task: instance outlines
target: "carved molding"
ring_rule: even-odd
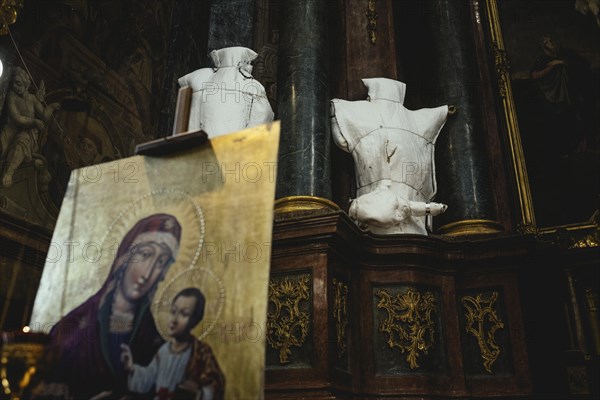
[[[334,292],[333,317],[336,324],[336,336],[337,342],[338,358],[341,358],[347,350],[347,329],[348,321],[347,308],[348,286],[342,282],[339,281],[333,278]]]
[[[531,194],[519,128],[517,120],[516,108],[512,94],[512,89],[510,79],[510,68],[505,49],[497,3],[497,0],[488,0],[484,2],[486,9],[485,13],[490,35],[490,45],[493,51],[494,61],[496,67],[499,90],[507,136],[507,143],[510,150],[511,167],[513,171],[518,195],[520,218],[520,223],[526,226],[536,226]]]
[[[412,370],[419,367],[417,360],[421,353],[427,353],[434,343],[434,323],[431,317],[432,313],[436,311],[435,296],[430,292],[421,293],[413,288],[409,288],[406,292],[397,294],[394,298],[388,291],[382,289],[377,292],[379,299],[377,307],[387,311],[387,318],[379,325],[379,331],[388,335],[387,342],[390,348],[398,347],[402,353],[407,353],[406,360]]]
[[[498,292],[494,291],[489,298],[485,298],[484,294],[479,294],[475,297],[469,296],[463,296],[461,300],[463,305],[467,311],[465,315],[466,319],[466,332],[472,334],[477,340],[479,346],[484,368],[488,373],[492,374],[491,366],[498,358],[501,353],[501,350],[495,341],[494,334],[499,329],[504,328],[504,324],[497,315],[494,309],[494,304],[498,297]]]
[[[292,347],[301,347],[304,343],[308,335],[310,320],[309,313],[305,311],[300,311],[300,303],[304,301],[308,301],[310,297],[310,283],[311,279],[309,274],[304,274],[296,278],[286,277],[280,280],[271,279],[269,283],[268,302],[273,304],[274,309],[267,313],[267,341],[272,348],[279,351],[279,360],[282,365],[290,362],[289,356],[292,356]]]

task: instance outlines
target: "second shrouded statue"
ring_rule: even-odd
[[[380,234],[412,233],[427,235],[426,216],[435,216],[447,210],[445,204],[431,202],[437,191],[434,160],[435,142],[451,109],[446,105],[434,108],[426,108],[414,111],[406,109],[403,104],[406,88],[405,83],[385,78],[362,79],[368,90],[368,99],[361,101],[348,101],[337,99],[331,100],[332,134],[337,146],[353,155],[356,170],[357,194],[350,206],[349,213],[361,228]]]

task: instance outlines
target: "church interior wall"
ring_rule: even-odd
[[[600,357],[598,298],[600,233],[598,210],[598,73],[600,66],[597,25],[590,14],[557,15],[581,0],[554,2],[544,10],[520,6],[513,1],[498,2],[511,65],[516,114],[527,125],[523,135],[525,159],[531,166],[533,197],[531,209],[537,209],[538,225],[523,220],[521,188],[508,134],[505,100],[498,72],[501,68],[488,6],[496,1],[469,1],[473,36],[471,46],[478,69],[470,90],[477,91],[486,163],[486,181],[491,189],[492,208],[502,232],[483,239],[477,236],[451,237],[434,233],[432,241],[374,238],[347,227],[347,212],[356,187],[352,156],[331,145],[330,158],[332,165],[331,196],[345,218],[317,221],[328,240],[313,258],[308,250],[296,250],[315,259],[313,275],[345,277],[364,296],[368,284],[343,269],[344,262],[352,263],[351,272],[378,282],[377,267],[394,278],[398,286],[412,274],[393,270],[397,257],[415,257],[414,268],[433,285],[443,286],[445,302],[495,278],[494,271],[513,271],[516,281],[505,285],[519,295],[523,327],[520,360],[531,374],[532,386],[518,395],[561,396],[590,399],[599,394],[597,374]],[[179,78],[190,71],[209,66],[208,51],[231,44],[252,47],[259,55],[254,64],[254,76],[263,84],[277,120],[278,60],[281,13],[285,12],[285,2],[274,0],[235,1],[228,5],[221,1],[147,0],[25,0],[17,23],[10,26],[11,34],[0,36],[0,58],[5,68],[0,80],[0,134],[5,136],[8,110],[4,105],[19,67],[33,78],[28,91],[46,105],[59,104],[34,151],[37,162],[20,164],[9,183],[0,184],[0,330],[19,330],[28,320],[46,256],[64,245],[52,242],[52,232],[72,169],[102,163],[114,163],[116,172],[125,167],[118,161],[133,154],[136,145],[171,133]],[[442,105],[433,75],[439,70],[432,44],[437,38],[421,0],[327,0],[326,4],[328,89],[330,98],[364,100],[368,93],[359,79],[382,76],[407,83],[406,107],[413,109]],[[587,109],[592,119],[585,147],[555,158],[527,155],[532,147],[548,145],[535,117],[528,119],[518,111],[534,109],[530,71],[538,51],[537,35],[554,23],[565,44],[589,61],[589,86],[597,90]],[[297,274],[283,244],[274,252],[278,274]],[[219,24],[233,5],[253,13],[245,21],[225,27]],[[376,45],[370,41],[367,13],[370,4],[377,4]],[[340,394],[354,391],[349,374],[353,360],[339,374]],[[275,239],[292,237],[309,247],[315,243],[276,224]],[[361,378],[367,380],[366,390],[376,391],[378,371],[367,371]],[[0,175],[5,173],[9,161],[4,140],[0,149]],[[545,171],[554,175],[557,188],[548,189]],[[574,174],[564,177],[556,164],[567,165]],[[274,382],[288,378],[278,371],[266,377]],[[570,196],[568,184],[577,185],[577,197]],[[353,329],[362,333],[364,321],[355,321]],[[431,269],[445,278],[430,278],[425,271]],[[246,33],[238,42],[231,35],[237,31]],[[310,229],[299,222],[297,232]],[[355,260],[343,253],[357,251]],[[326,305],[327,299],[316,299],[315,304]],[[349,239],[365,241],[354,247]],[[546,161],[554,162],[553,167],[543,167]],[[315,348],[303,348],[304,356]],[[444,160],[435,161],[444,169]]]

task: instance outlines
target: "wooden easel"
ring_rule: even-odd
[[[208,136],[205,131],[200,130],[189,132],[188,125],[190,113],[192,93],[192,88],[188,86],[179,89],[175,113],[175,118],[172,135],[137,145],[135,151],[135,155],[160,156],[166,155],[201,145],[208,141]]]

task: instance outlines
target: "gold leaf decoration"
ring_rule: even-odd
[[[492,373],[491,367],[500,355],[501,351],[495,340],[494,335],[497,330],[503,328],[504,325],[497,315],[493,307],[498,297],[498,292],[492,292],[490,298],[485,298],[483,294],[479,294],[475,297],[469,296],[462,297],[461,301],[467,311],[465,315],[467,320],[466,327],[467,333],[471,333],[477,340],[483,360],[483,366],[488,373]]]
[[[268,299],[269,303],[273,304],[273,310],[267,313],[267,341],[273,349],[279,350],[279,360],[281,364],[290,363],[289,357],[292,355],[291,347],[301,347],[308,336],[309,326],[310,321],[308,312],[300,310],[300,303],[309,299],[309,293],[310,275],[305,274],[296,279],[286,277],[281,280],[270,280],[269,285]]]
[[[341,358],[347,349],[346,336],[346,329],[348,324],[347,307],[347,301],[348,289],[347,285],[333,278],[334,292],[333,315],[336,325],[336,333],[338,353],[338,358]]]
[[[599,232],[597,229],[596,231],[584,236],[578,240],[573,243],[568,249],[589,248],[600,247],[600,237]]]
[[[387,311],[387,318],[380,323],[379,331],[388,335],[387,342],[390,348],[398,347],[402,353],[407,353],[406,359],[411,369],[415,369],[419,367],[417,360],[421,353],[427,354],[434,342],[434,323],[431,317],[436,308],[434,295],[430,292],[421,293],[413,288],[409,288],[405,293],[398,293],[395,297],[385,290],[380,290],[376,293],[379,299],[377,307]]]
[[[506,50],[500,47],[496,41],[493,41],[492,44],[497,75],[499,80],[499,87],[500,95],[504,98],[507,96],[510,68],[508,61]]]
[[[376,0],[368,0],[368,6],[367,11],[365,14],[368,21],[367,26],[367,30],[369,37],[370,42],[375,45],[377,38],[376,31],[377,25],[377,21],[378,15],[376,11]]]

